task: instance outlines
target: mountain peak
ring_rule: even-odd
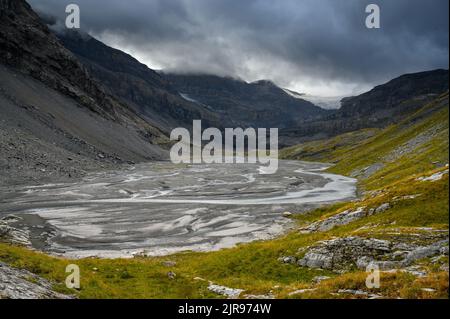
[[[263,86],[267,86],[278,87],[273,81],[266,79],[260,79],[262,80],[255,81],[251,83],[251,84]]]

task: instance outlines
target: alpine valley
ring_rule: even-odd
[[[84,31],[56,29],[56,20],[46,15],[38,15],[25,0],[0,0],[0,298],[81,298],[85,299],[118,298],[237,298],[241,299],[304,298],[346,299],[407,298],[448,298],[449,195],[449,77],[448,70],[436,69],[401,75],[362,94],[343,98],[339,108],[326,109],[314,104],[308,95],[283,88],[268,79],[249,83],[241,79],[198,72],[154,71],[129,54],[108,46]],[[275,174],[261,174],[262,168],[256,164],[175,164],[169,161],[171,131],[179,126],[191,129],[194,120],[201,120],[204,127],[279,128],[280,166]],[[66,267],[69,263],[78,265],[82,274],[79,290],[66,287]],[[366,285],[367,267],[373,265],[380,270],[381,285],[372,289]],[[208,315],[215,309],[186,304],[180,311]]]

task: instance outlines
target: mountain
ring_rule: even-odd
[[[374,123],[389,121],[394,121],[410,111],[416,110],[422,106],[424,102],[431,100],[449,89],[449,74],[448,70],[436,70],[403,75],[382,85],[377,86],[368,92],[355,97],[343,98],[342,105],[337,116],[341,118],[352,117],[360,118],[367,117]]]
[[[437,70],[404,75],[376,87],[370,91],[359,96],[343,98],[340,103],[342,108],[335,110],[325,110],[308,101],[336,105],[336,99],[325,101],[281,88],[267,80],[250,83],[234,78],[200,74],[179,74],[154,71],[124,52],[110,47],[82,32],[65,30],[56,34],[63,45],[72,52],[107,93],[114,96],[154,126],[159,128],[167,134],[172,129],[179,126],[190,127],[193,119],[203,119],[204,125],[221,128],[228,127],[280,127],[280,145],[285,146],[307,140],[311,140],[334,136],[342,133],[369,127],[384,127],[401,119],[405,114],[418,108],[424,101],[428,101],[448,89],[448,70]],[[48,25],[55,22],[46,18]]]
[[[89,70],[69,51],[59,41],[24,0],[1,0],[0,5],[0,111],[2,115],[0,123],[0,151],[1,183],[11,181],[15,183],[66,177],[80,176],[87,170],[110,166],[116,163],[164,158],[168,155],[164,145],[169,141],[159,128],[150,123],[132,108],[106,91],[102,85],[90,75]]]
[[[403,175],[411,175],[445,166],[448,162],[449,154],[449,121],[448,117],[449,107],[448,91],[429,101],[424,101],[420,108],[405,114],[404,118],[397,123],[384,128],[363,129],[339,135],[331,138],[303,143],[283,150],[281,155],[286,158],[314,161],[320,161],[334,163],[333,171],[339,173],[361,178],[364,182],[366,187],[371,188],[393,181]]]
[[[220,127],[220,121],[217,115],[197,103],[184,99],[170,83],[162,76],[141,63],[131,56],[119,50],[110,47],[90,36],[77,31],[66,30],[62,32],[57,32],[56,36],[61,40],[62,44],[76,56],[103,87],[105,91],[115,95],[124,103],[132,107],[134,111],[141,115],[149,122],[168,133],[172,129],[179,126],[191,126],[194,119],[202,119],[206,125]]]
[[[181,126],[189,127],[194,119],[202,119],[205,126],[211,126],[220,128],[229,127],[287,127],[297,125],[304,121],[317,118],[327,112],[307,101],[294,97],[290,94],[269,81],[261,81],[250,83],[230,78],[205,75],[180,75],[154,71],[122,51],[109,47],[91,36],[74,31],[63,31],[56,34],[66,48],[70,50],[85,66],[90,72],[105,88],[109,92],[115,95],[153,124],[167,132],[174,127]]]
[[[310,140],[322,139],[365,128],[383,128],[402,120],[412,112],[416,111],[449,89],[449,75],[448,70],[438,70],[429,71],[403,75],[384,84],[377,86],[370,91],[354,97],[348,97],[341,100],[341,108],[331,112],[317,120],[295,127],[288,128],[279,133],[284,145],[290,145]]]
[[[152,123],[166,131],[178,126],[190,126],[193,119],[202,119],[205,125],[222,128],[242,126],[247,127],[289,127],[316,118],[327,112],[309,102],[294,97],[268,80],[249,83],[231,78],[203,75],[180,75],[155,72],[129,55],[119,50],[109,47],[91,36],[70,31],[56,33],[58,37],[67,49],[77,56],[78,58],[105,88],[117,96]]]
[[[270,81],[264,80],[251,83],[236,79],[211,75],[178,74],[168,73],[164,75],[169,81],[184,97],[220,114],[224,122],[229,126],[277,127],[282,128],[295,126],[306,121],[317,119],[325,115],[326,111],[303,99],[294,97],[290,94]]]
[[[42,20],[24,0],[1,0],[0,5],[0,109],[2,116],[0,123],[0,163],[3,183],[14,182],[82,176],[87,170],[110,167],[123,162],[134,162],[167,158],[168,134],[172,128],[180,126],[189,127],[194,119],[202,119],[205,126],[223,127],[280,127],[280,146],[292,145],[304,141],[321,139],[365,128],[382,128],[398,121],[448,89],[448,70],[440,70],[404,75],[361,95],[343,99],[340,110],[324,110],[291,91],[285,90],[266,80],[251,83],[231,78],[197,74],[168,74],[152,70],[129,55],[106,45],[88,35],[78,32],[55,33]]]

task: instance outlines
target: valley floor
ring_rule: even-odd
[[[167,257],[122,259],[91,259],[71,260],[52,257],[14,245],[0,244],[0,260],[14,267],[28,270],[53,282],[56,290],[63,293],[74,294],[64,287],[65,267],[73,262],[81,268],[81,290],[74,293],[79,298],[207,298],[235,296],[241,291],[218,289],[213,284],[242,289],[241,298],[252,298],[256,296],[267,298],[365,298],[369,297],[402,298],[448,298],[448,194],[448,170],[440,169],[423,176],[405,180],[394,188],[390,187],[382,192],[372,193],[365,199],[349,203],[338,204],[295,217],[300,228],[279,239],[241,245],[235,248],[208,253],[181,253]],[[387,270],[381,274],[381,289],[367,289],[365,285],[367,274],[364,269],[358,269],[357,262],[364,257],[375,257],[384,261]],[[331,258],[334,262],[327,265],[323,262]],[[343,237],[348,241],[335,241]],[[389,267],[400,270],[393,271]]]
[[[307,214],[293,216],[299,227],[279,239],[242,244],[234,248],[207,253],[186,252],[164,257],[123,259],[101,259],[93,258],[74,260],[53,257],[15,245],[0,244],[0,260],[11,267],[25,269],[50,281],[56,291],[82,298],[219,298],[230,297],[251,298],[448,298],[448,201],[448,172],[443,168],[421,176],[406,179],[394,188],[388,187],[383,192],[371,193],[364,199],[317,209]],[[381,263],[381,285],[379,289],[367,289],[366,284],[367,273],[364,266],[359,264],[367,258],[373,258]],[[81,271],[81,289],[75,292],[64,287],[66,265],[77,264]],[[426,210],[431,213],[417,214]]]
[[[90,258],[73,260],[48,256],[42,253],[6,243],[0,244],[0,261],[10,267],[26,270],[50,281],[57,292],[81,298],[448,298],[449,270],[448,250],[449,192],[448,153],[448,95],[444,95],[400,123],[374,132],[361,131],[343,135],[330,140],[307,143],[285,150],[282,155],[286,158],[330,162],[335,163],[330,172],[356,177],[359,181],[360,199],[322,207],[303,214],[292,214],[296,227],[287,234],[276,239],[242,244],[232,248],[207,253],[185,252],[163,257],[137,257],[130,259],[106,259]],[[66,265],[76,263],[81,269],[81,289],[75,291],[65,288]],[[366,281],[368,277],[367,266],[376,264],[380,271],[379,288],[368,288]],[[8,220],[3,220],[3,225],[7,229]]]

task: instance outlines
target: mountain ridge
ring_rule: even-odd
[[[401,120],[445,92],[449,90],[449,71],[442,69],[433,70],[402,75],[357,96],[342,99],[341,108],[333,111],[318,120],[306,123],[299,127],[293,127],[282,130],[280,134],[284,147],[315,139],[329,138],[340,134],[367,128],[384,128]]]
[[[293,97],[288,94],[282,89],[269,80],[261,80],[249,83],[242,80],[229,77],[222,77],[214,75],[196,74],[188,74],[165,73],[166,78],[176,87],[178,91],[188,95],[201,103],[209,106],[227,118],[231,125],[240,126],[253,126],[258,123],[261,127],[286,127],[299,124],[319,117],[328,112],[307,101]]]

